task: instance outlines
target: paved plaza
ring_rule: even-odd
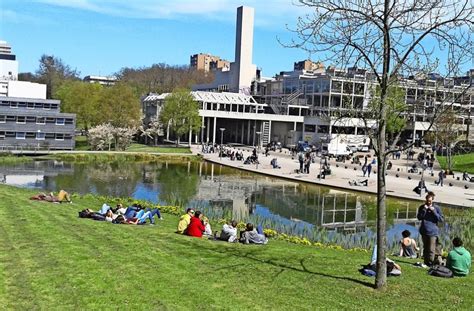
[[[362,172],[362,165],[349,163],[352,161],[336,162],[334,158],[329,161],[331,168],[331,175],[327,175],[325,179],[317,179],[320,169],[320,158],[316,157],[316,162],[311,164],[309,174],[298,173],[299,163],[297,157],[292,158],[288,152],[271,152],[268,157],[259,152],[260,165],[244,165],[242,161],[233,161],[226,157],[220,158],[218,153],[202,153],[200,145],[192,148],[193,153],[202,155],[205,160],[223,165],[271,176],[320,185],[376,194],[376,165],[373,166],[373,172],[368,180],[368,186],[350,186],[349,181],[355,180],[359,181],[367,179]],[[454,176],[448,176],[444,181],[444,187],[438,186],[434,183],[438,178],[439,167],[436,162],[434,169],[434,176],[431,176],[429,170],[425,170],[424,177],[428,190],[435,192],[437,202],[447,204],[469,207],[474,207],[474,183],[462,181],[462,172],[456,172]],[[408,170],[416,160],[407,160],[405,153],[400,160],[389,159],[393,164],[386,177],[387,191],[388,196],[414,200],[424,200],[424,193],[422,197],[413,191],[421,179],[420,173],[409,173]],[[244,159],[252,153],[251,149],[243,147],[235,147],[234,151],[243,151]],[[273,158],[277,158],[280,169],[273,169],[270,162]]]

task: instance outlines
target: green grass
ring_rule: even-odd
[[[131,152],[154,153],[186,153],[184,154],[192,153],[188,147],[177,147],[173,146],[165,147],[157,147],[141,144],[136,143],[132,143],[125,151]],[[91,151],[90,147],[87,142],[87,136],[76,136],[76,144],[75,151]],[[111,150],[114,151],[116,150]]]
[[[101,309],[148,310],[157,309],[180,310],[221,309],[243,310],[248,309],[310,310],[321,309],[471,309],[474,298],[474,280],[472,275],[466,278],[441,279],[428,276],[425,270],[412,266],[413,260],[399,259],[403,272],[401,277],[389,278],[389,287],[382,292],[372,289],[373,279],[359,274],[357,269],[369,260],[367,253],[312,247],[272,240],[265,246],[231,244],[181,236],[174,233],[178,217],[168,214],[155,226],[116,225],[78,218],[76,212],[86,207],[97,208],[103,203],[92,197],[73,198],[73,204],[54,204],[27,200],[33,191],[0,185],[0,216],[3,220],[0,224],[0,303],[4,309],[56,309]]]
[[[34,158],[32,157],[24,156],[6,155],[0,155],[0,164],[9,164],[24,163],[33,161]]]
[[[452,157],[452,161],[453,165],[452,166],[454,171],[457,171],[462,172],[466,171],[471,174],[474,174],[474,153],[469,153],[471,154],[457,155]],[[445,169],[447,168],[447,157],[439,156],[437,158],[442,168]]]

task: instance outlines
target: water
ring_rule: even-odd
[[[211,218],[234,218],[238,220],[260,223],[283,232],[307,237],[311,239],[353,246],[369,247],[375,237],[376,203],[375,196],[336,190],[330,188],[272,178],[205,162],[188,162],[182,163],[170,162],[148,163],[129,162],[89,163],[76,163],[48,160],[6,165],[0,165],[0,181],[7,184],[47,191],[57,191],[61,189],[82,194],[91,193],[121,197],[132,197],[168,205],[178,205],[202,210]],[[400,237],[400,232],[406,229],[411,231],[413,237],[417,238],[417,229],[416,210],[420,203],[398,199],[388,199],[387,207],[388,229],[388,238],[393,248]],[[470,217],[467,210],[443,206],[446,221],[442,228],[442,240],[447,247],[453,235],[461,235],[470,245]]]

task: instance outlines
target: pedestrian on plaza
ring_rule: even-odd
[[[367,172],[369,178],[371,173],[372,167],[372,162],[368,164],[367,167]]]
[[[438,175],[439,176],[438,185],[442,187],[443,186],[443,182],[445,177],[445,173],[444,170],[441,170]]]
[[[299,173],[303,173],[304,171],[303,172],[304,164],[304,154],[301,150],[298,154],[298,160],[300,165],[299,172]]]
[[[418,208],[417,219],[421,221],[419,231],[422,237],[423,247],[423,252],[424,264],[431,266],[434,262],[435,259],[436,243],[439,233],[438,223],[444,221],[444,217],[439,206],[435,205],[433,202],[435,195],[433,192],[429,192],[426,196],[425,203]]]
[[[304,170],[306,174],[309,174],[311,161],[311,157],[309,152],[307,153],[306,153],[304,161]]]

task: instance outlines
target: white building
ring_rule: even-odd
[[[113,76],[101,76],[89,75],[84,77],[83,81],[91,83],[98,83],[105,86],[109,86],[113,85],[117,82],[117,78]]]
[[[235,52],[235,61],[230,64],[230,69],[225,68],[215,71],[215,80],[211,83],[207,84],[195,85],[192,90],[199,91],[221,91],[248,94],[250,94],[251,86],[256,77],[256,66],[252,64],[253,42],[254,8],[242,6],[237,9],[236,37]]]

